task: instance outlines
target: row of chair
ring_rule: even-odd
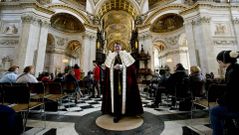
[[[54,101],[58,101],[62,99],[68,95],[69,94],[75,93],[76,90],[78,86],[79,85],[74,82],[48,82],[44,83],[41,82],[37,83],[0,83],[0,103],[4,105],[6,105],[10,107],[16,112],[20,112],[23,118],[23,122],[24,128],[26,127],[27,119],[30,110],[39,106],[43,107],[43,111],[45,108],[45,101],[53,100]]]

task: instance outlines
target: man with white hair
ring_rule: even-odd
[[[105,79],[105,88],[103,91],[102,112],[104,114],[109,114],[113,115],[114,119],[112,120],[116,123],[120,120],[122,116],[132,116],[139,115],[143,113],[142,103],[140,97],[139,91],[137,83],[136,69],[134,65],[135,61],[133,57],[127,52],[121,50],[121,45],[117,43],[114,46],[114,52],[110,52],[107,57],[105,63],[106,68]]]

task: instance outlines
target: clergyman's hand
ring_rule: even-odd
[[[114,67],[114,69],[119,70],[121,70],[123,68],[122,65],[118,64],[117,63]]]

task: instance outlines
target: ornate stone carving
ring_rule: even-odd
[[[44,27],[48,27],[50,24],[50,22],[45,20],[43,21],[42,22],[42,26]]]
[[[142,24],[145,19],[146,19],[147,15],[148,14],[145,14],[137,16],[135,20],[135,24],[138,25]]]
[[[10,24],[6,25],[6,26],[3,32],[3,33],[7,35],[13,35],[18,33],[18,29],[15,24]]]
[[[224,24],[218,23],[220,24],[216,24],[216,28],[214,34],[217,35],[221,35],[227,33],[227,28],[225,24]]]
[[[42,20],[35,17],[31,15],[23,15],[22,17],[21,15],[22,22],[25,23],[30,23],[36,25],[41,25],[42,24]]]
[[[33,16],[29,15],[23,15],[22,17],[21,15],[22,22],[25,23],[31,23],[32,19],[33,21]]]
[[[65,45],[65,44],[68,39],[67,38],[63,38],[61,37],[55,36],[57,40],[56,42],[58,46],[62,46],[61,47]]]
[[[5,48],[12,47],[16,46],[19,42],[18,40],[6,39],[4,40],[0,40],[0,46],[3,46]]]
[[[182,50],[176,49],[178,50],[169,50],[169,51],[164,53],[159,56],[159,59],[163,58],[169,55],[182,53],[186,53],[188,51],[186,50]]]
[[[11,56],[6,56],[2,58],[2,61],[3,69],[7,70],[12,64],[13,61],[14,60],[9,57]]]
[[[200,17],[199,20],[200,23],[210,23],[211,17],[203,16],[204,17]]]
[[[232,45],[236,43],[236,41],[232,40],[214,40],[214,44],[217,45]]]
[[[178,41],[180,35],[178,35],[174,36],[165,38],[165,41],[170,45],[175,45],[179,42]]]
[[[234,18],[233,21],[234,24],[239,24],[239,18]]]

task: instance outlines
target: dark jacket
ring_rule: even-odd
[[[174,74],[171,75],[168,81],[170,82],[168,82],[170,86],[169,90],[172,95],[177,94],[174,96],[181,97],[185,97],[187,93],[187,84],[184,83],[189,81],[186,80],[188,80],[188,76],[185,70],[176,70]]]
[[[239,64],[238,64],[234,63],[236,64],[231,64],[226,70],[225,78],[226,84],[226,90],[223,97],[219,103],[225,105],[230,111],[234,111],[239,112],[239,104],[238,106],[239,100],[239,90],[238,86],[239,82]]]
[[[205,80],[202,74],[198,73],[193,73],[195,74],[190,74],[189,79],[189,85],[188,83],[189,89],[192,93],[195,98],[195,96],[198,97],[203,96],[203,91]]]

